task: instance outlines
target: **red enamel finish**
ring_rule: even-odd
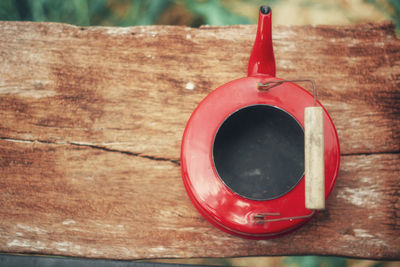
[[[258,27],[256,37],[251,54],[249,59],[248,68],[248,76],[265,75],[276,77],[276,68],[274,55],[273,51],[272,36],[272,25],[271,21],[272,11],[267,14],[263,14],[260,9],[259,14]]]
[[[293,219],[284,218],[309,215],[312,211],[305,208],[304,183],[304,178],[288,193],[275,199],[263,201],[247,199],[236,194],[226,187],[218,175],[214,166],[212,153],[214,138],[220,126],[229,115],[243,107],[259,104],[270,105],[284,110],[289,113],[304,127],[304,107],[313,106],[313,96],[298,85],[288,82],[273,88],[266,92],[260,92],[257,88],[258,83],[278,79],[270,76],[275,70],[275,65],[271,68],[252,68],[254,76],[239,79],[228,83],[216,89],[201,102],[193,113],[187,124],[183,137],[181,152],[181,164],[183,181],[188,194],[193,204],[208,221],[217,227],[229,233],[248,238],[263,239],[279,236],[298,228],[311,218]],[[338,137],[332,121],[324,108],[325,114],[324,128],[325,132],[325,197],[327,198],[333,188],[339,169],[340,154]],[[261,213],[277,213],[281,214],[267,219],[283,219],[277,221],[260,224],[255,223],[254,216]],[[251,64],[257,60],[250,59],[249,70]],[[267,61],[261,60],[260,62],[271,62],[270,57]],[[270,12],[268,20],[270,28]],[[322,106],[318,101],[317,105]]]

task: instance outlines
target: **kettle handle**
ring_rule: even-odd
[[[272,11],[269,6],[261,6],[259,12],[259,16],[257,32],[256,37],[250,57],[248,65],[248,76],[270,76],[275,77],[276,73],[275,59],[274,56],[272,40],[272,28],[271,21]]]

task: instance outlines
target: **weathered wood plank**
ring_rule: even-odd
[[[294,233],[278,239],[263,241],[246,240],[226,234],[215,228],[202,218],[191,204],[182,185],[179,166],[170,162],[153,160],[131,155],[83,146],[66,144],[50,144],[35,142],[17,142],[9,140],[0,140],[3,174],[0,183],[1,192],[0,197],[0,250],[8,252],[21,252],[124,259],[163,257],[222,257],[226,256],[307,254],[340,255],[373,258],[398,258],[400,246],[400,203],[399,194],[400,154],[391,154],[343,156],[339,179],[332,195],[327,202],[327,209],[319,214],[308,224]]]
[[[255,34],[255,26],[216,27],[199,29],[160,26],[123,28],[82,28],[61,24],[49,24],[2,22],[0,29],[1,36],[0,89],[1,95],[0,110],[2,119],[0,136],[24,139],[37,139],[92,143],[110,148],[177,160],[179,156],[180,142],[185,124],[195,106],[211,91],[222,84],[245,75],[250,51]],[[393,34],[393,25],[365,25],[350,27],[274,27],[274,39],[278,76],[288,78],[312,77],[318,83],[320,98],[336,122],[343,154],[400,151],[400,93],[399,89],[400,69],[400,43]],[[187,90],[192,84],[195,89]]]
[[[211,257],[255,255],[319,254],[391,259],[400,257],[400,169],[400,88],[400,42],[394,36],[392,24],[367,24],[356,26],[274,27],[274,37],[278,76],[288,78],[312,77],[318,82],[320,99],[328,109],[338,129],[343,157],[337,185],[327,204],[327,208],[302,229],[282,238],[265,241],[251,241],[227,235],[203,220],[190,203],[181,182],[179,166],[180,141],[186,121],[197,104],[217,86],[245,75],[248,58],[255,32],[255,26],[243,26],[194,29],[183,27],[161,26],[123,28],[77,27],[62,24],[40,23],[0,22],[0,224],[0,251],[53,254],[122,259],[173,257]]]

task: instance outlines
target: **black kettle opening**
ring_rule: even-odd
[[[268,200],[277,198],[287,193],[294,188],[304,175],[304,133],[303,129],[297,120],[287,112],[274,106],[260,104],[245,107],[234,112],[222,123],[215,136],[213,146],[213,156],[214,166],[220,178],[228,188],[237,194],[245,198],[255,200]]]

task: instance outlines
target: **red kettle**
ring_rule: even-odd
[[[190,199],[199,212],[213,225],[226,232],[239,236],[254,239],[265,239],[279,236],[296,229],[311,219],[318,209],[323,209],[325,200],[332,190],[338,174],[340,158],[339,142],[335,127],[327,112],[316,99],[316,91],[313,95],[292,81],[275,78],[275,62],[272,43],[271,20],[271,9],[265,5],[260,8],[257,33],[253,49],[249,60],[247,77],[235,80],[221,86],[206,97],[193,112],[186,126],[182,140],[181,155],[181,166],[183,182]]]

